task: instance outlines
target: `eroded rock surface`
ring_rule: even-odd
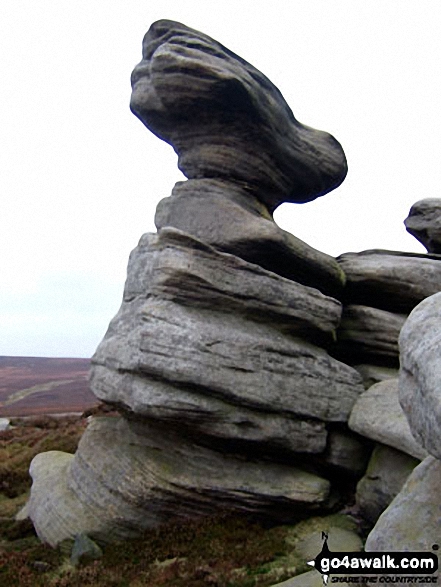
[[[420,303],[411,313],[400,334],[401,366],[399,380],[400,402],[409,422],[411,430],[416,439],[433,455],[441,460],[441,308],[441,293],[437,293]]]
[[[241,184],[267,206],[271,212],[283,201],[307,202],[328,192],[342,183],[347,171],[345,156],[339,143],[330,135],[303,125],[298,122],[280,92],[261,72],[210,37],[176,22],[161,20],[152,25],[143,41],[143,58],[132,74],[132,110],[150,130],[173,146],[179,157],[179,166],[188,179],[219,178]]]
[[[441,199],[437,198],[428,198],[416,202],[411,208],[408,216],[405,221],[406,230],[425,246],[429,253],[441,254]]]
[[[298,123],[278,90],[257,70],[217,42],[176,22],[159,21],[146,33],[142,61],[133,73],[132,109],[149,129],[174,147],[187,181],[177,183],[171,197],[160,202],[156,216],[158,234],[143,236],[131,256],[122,305],[92,359],[91,388],[97,397],[120,410],[121,418],[92,420],[74,456],[50,453],[37,456],[30,467],[34,482],[27,510],[41,538],[51,544],[81,533],[100,540],[122,539],[164,522],[229,510],[281,522],[320,508],[324,511],[338,504],[339,494],[329,486],[332,468],[352,478],[361,447],[350,434],[336,435],[333,425],[344,430],[352,407],[363,389],[360,373],[329,355],[342,314],[340,298],[346,277],[338,262],[276,227],[271,214],[281,202],[307,202],[329,192],[346,177],[346,161],[340,144],[331,136]]]
[[[338,332],[338,356],[346,362],[355,363],[361,360],[376,362],[388,366],[398,366],[399,358],[398,337],[401,329],[406,319],[406,316],[367,306],[348,304],[344,309]]]
[[[345,253],[337,259],[346,275],[345,300],[352,304],[369,306],[400,314],[407,314],[419,303],[424,299],[441,290],[441,256],[378,250],[370,250],[359,253]]]
[[[402,489],[379,519],[373,530],[368,537],[366,544],[366,551],[380,551],[391,552],[398,551],[421,552],[431,552],[434,544],[439,544],[441,521],[441,497],[439,489],[441,485],[441,462],[433,457],[428,457],[415,468]]]
[[[375,523],[381,514],[385,510],[400,491],[409,476],[420,461],[402,452],[382,444],[378,444],[373,451],[366,473],[357,485],[356,502],[362,515],[371,522]]]
[[[279,228],[265,206],[243,186],[217,179],[201,179],[177,183],[170,196],[160,201],[156,210],[155,223],[158,230],[165,227],[173,227],[192,235],[217,249],[237,256],[287,278],[318,289],[327,295],[340,298],[345,281],[344,273],[334,258],[315,249],[293,235]]]
[[[281,521],[295,518],[304,507],[317,508],[326,501],[329,493],[329,481],[292,466],[253,462],[198,446],[163,427],[128,421],[124,418],[96,418],[91,422],[82,438],[76,456],[54,451],[40,454],[34,459],[31,469],[33,480],[30,502],[31,516],[41,540],[52,545],[81,532],[86,533],[93,538],[107,542],[137,536],[141,531],[172,519],[180,519],[211,514],[224,509],[263,516]]]
[[[355,432],[370,439],[397,449],[421,460],[427,456],[427,452],[414,438],[411,432],[405,415],[400,405],[398,395],[398,379],[392,379],[383,381],[372,386],[360,396],[353,408],[349,421],[349,427]]]

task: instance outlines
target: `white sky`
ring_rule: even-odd
[[[350,170],[343,186],[315,202],[303,205],[285,204],[276,213],[277,223],[314,247],[333,255],[372,248],[425,251],[407,232],[402,223],[413,203],[422,198],[440,196],[441,176],[441,0],[224,0],[220,1],[172,0],[2,0],[0,31],[0,101],[1,105],[0,190],[2,201],[0,221],[0,355],[61,356],[89,357],[94,351],[121,301],[128,256],[143,233],[154,230],[154,211],[159,200],[169,195],[175,182],[181,179],[173,149],[152,135],[129,111],[130,73],[141,57],[141,40],[151,23],[161,18],[177,20],[210,35],[256,66],[278,86],[299,121],[331,133],[343,144]]]

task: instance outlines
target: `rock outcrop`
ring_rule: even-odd
[[[376,551],[431,551],[434,544],[439,544],[439,531],[441,524],[441,501],[439,489],[441,481],[441,453],[440,449],[441,429],[441,395],[440,391],[441,371],[441,363],[439,351],[441,339],[441,293],[437,293],[420,303],[411,313],[400,334],[400,350],[401,364],[399,382],[399,400],[408,420],[411,431],[417,442],[421,443],[431,455],[415,468],[402,489],[381,516],[367,539],[366,549]]]
[[[405,225],[408,232],[424,245],[429,253],[441,254],[441,199],[435,198],[427,198],[417,202],[412,206],[408,216],[405,221]]]
[[[69,537],[84,536],[104,542],[127,538],[168,521],[203,516],[227,510],[275,522],[288,522],[309,514],[326,513],[342,504],[341,493],[357,490],[357,507],[372,524],[380,517],[368,541],[367,548],[393,550],[427,548],[422,532],[439,526],[439,507],[441,404],[438,396],[441,292],[414,309],[422,300],[441,290],[441,269],[436,222],[430,215],[438,206],[417,203],[406,222],[407,229],[428,245],[429,255],[377,250],[343,254],[337,260],[314,249],[275,225],[272,214],[281,202],[308,202],[336,188],[346,176],[346,160],[340,144],[330,135],[298,123],[279,91],[260,72],[211,38],[173,21],[158,21],[144,37],[142,62],[133,71],[131,109],[154,134],[173,145],[187,181],[177,183],[170,196],[159,203],[155,219],[157,233],[144,235],[130,257],[122,304],[93,358],[90,380],[95,396],[119,411],[119,417],[92,419],[74,455],[53,451],[36,456],[30,468],[33,483],[30,499],[21,515],[30,516],[42,541],[55,545]],[[313,556],[318,547],[316,534],[304,546],[305,556]],[[410,523],[418,525],[410,539],[406,533]],[[302,578],[316,584],[317,573]],[[401,371],[398,377],[400,335]]]
[[[413,434],[418,441],[434,456],[441,460],[441,352],[441,292],[426,299],[413,310],[400,334],[401,363],[400,376],[400,402],[406,414]]]
[[[143,60],[134,70],[131,109],[151,131],[171,144],[178,154],[180,168],[189,179],[176,185],[171,196],[160,203],[156,214],[157,234],[144,235],[131,255],[122,305],[92,359],[91,388],[98,398],[120,410],[121,418],[93,420],[73,456],[54,453],[40,454],[32,463],[33,488],[27,510],[41,539],[52,544],[79,533],[105,541],[131,536],[172,519],[202,516],[226,509],[276,521],[289,521],[308,511],[325,510],[339,501],[331,482],[335,472],[353,478],[367,458],[361,441],[345,428],[351,409],[363,389],[360,373],[329,355],[342,312],[340,298],[346,277],[336,261],[276,227],[271,212],[283,201],[306,202],[331,191],[346,177],[346,160],[336,139],[298,123],[278,90],[262,74],[214,40],[177,22],[161,21],[153,25],[143,41]]]

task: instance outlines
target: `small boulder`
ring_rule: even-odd
[[[376,525],[368,537],[366,544],[366,551],[384,551],[431,552],[434,545],[439,545],[440,541],[441,515],[441,462],[430,456],[415,468],[402,489],[379,519]]]
[[[371,522],[375,523],[381,514],[388,506],[401,489],[414,468],[419,464],[418,460],[402,452],[382,444],[378,444],[373,451],[365,476],[357,483],[356,502],[362,515]]]
[[[75,536],[74,542],[70,559],[71,564],[74,566],[87,563],[100,558],[103,556],[103,551],[95,542],[84,533],[80,533]]]
[[[404,452],[420,460],[424,459],[428,453],[414,438],[411,432],[405,415],[400,405],[398,397],[398,379],[393,379],[377,383],[360,395],[353,408],[348,423],[351,429],[361,435]]]
[[[426,247],[427,251],[431,253],[441,254],[441,199],[437,198],[428,198],[416,202],[411,208],[408,216],[404,222],[407,231]]]

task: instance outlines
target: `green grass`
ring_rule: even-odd
[[[41,419],[18,423],[16,428],[0,434],[0,587],[81,587],[85,586],[104,587],[267,587],[310,569],[296,553],[295,542],[302,537],[301,528],[283,526],[267,528],[242,518],[225,515],[171,524],[147,532],[138,539],[104,546],[103,558],[75,568],[69,563],[72,541],[67,541],[54,549],[40,543],[29,520],[18,522],[13,517],[26,502],[31,482],[27,472],[32,458],[41,451],[60,450],[73,453],[86,424],[83,418]]]

